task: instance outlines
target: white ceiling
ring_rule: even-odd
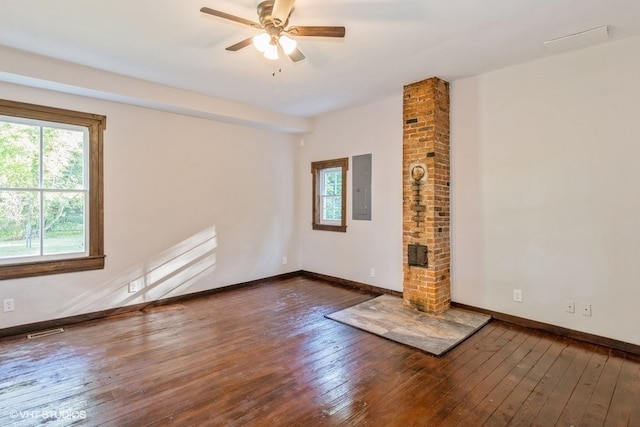
[[[347,27],[345,39],[298,37],[299,47],[308,59],[294,64],[286,57],[276,63],[266,60],[250,46],[238,52],[227,52],[224,48],[259,32],[250,27],[200,13],[199,8],[206,6],[255,21],[257,0],[2,0],[0,6],[0,45],[199,93],[289,115],[308,117],[349,106],[359,105],[399,93],[404,85],[435,75],[450,81],[550,55],[543,46],[544,41],[607,25],[612,40],[640,34],[640,0],[297,0],[289,25],[339,25]]]

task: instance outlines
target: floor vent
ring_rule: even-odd
[[[55,328],[57,329],[52,329],[33,333],[27,335],[27,339],[32,339],[39,338],[64,332],[64,328]]]

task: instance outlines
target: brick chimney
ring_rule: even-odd
[[[435,77],[404,86],[403,119],[403,245],[404,249],[403,264],[403,297],[405,305],[431,314],[439,314],[449,308],[451,299],[450,280],[450,202],[449,191],[450,169],[450,154],[449,83]]]

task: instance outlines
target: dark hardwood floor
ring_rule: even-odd
[[[66,327],[64,333],[32,340],[23,336],[0,339],[0,425],[109,425],[113,426],[184,425],[332,426],[337,425],[408,426],[502,426],[507,425],[572,426],[640,426],[640,357],[494,320],[441,359],[322,317],[326,314],[372,298],[367,294],[300,277],[220,293],[177,304]]]

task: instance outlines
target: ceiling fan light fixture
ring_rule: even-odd
[[[261,52],[264,53],[267,49],[270,44],[271,40],[271,38],[268,33],[263,33],[253,37],[253,44],[256,49]]]
[[[290,55],[295,50],[297,46],[297,42],[295,40],[284,34],[279,37],[278,42],[282,48],[286,55]]]
[[[296,41],[289,36],[344,38],[346,29],[342,26],[289,26],[289,21],[296,0],[256,0],[260,2],[257,7],[258,22],[237,16],[218,10],[207,7],[201,7],[200,12],[250,27],[257,30],[263,30],[261,34],[254,37],[249,37],[225,48],[225,50],[235,52],[253,44],[255,48],[270,60],[277,60],[283,52],[292,62],[298,62],[305,59],[305,55],[298,49]]]
[[[279,58],[277,45],[269,43],[266,48],[264,52],[264,57],[270,60],[276,60]]]

